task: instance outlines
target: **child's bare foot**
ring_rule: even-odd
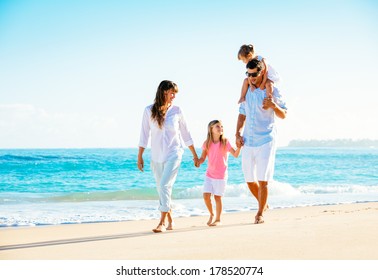
[[[221,221],[219,220],[217,220],[215,221],[208,226],[218,226],[222,225]]]
[[[210,215],[209,219],[207,223],[208,226],[210,226],[213,222],[214,215]]]

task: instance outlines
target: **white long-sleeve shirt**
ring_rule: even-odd
[[[140,147],[147,148],[150,135],[151,135],[151,160],[157,162],[164,162],[168,160],[179,158],[181,157],[184,151],[182,141],[183,140],[186,146],[193,145],[193,141],[187,126],[181,109],[177,106],[171,106],[167,111],[165,121],[162,128],[159,127],[157,122],[151,119],[151,109],[153,105],[150,105],[145,108],[143,116],[139,145]]]

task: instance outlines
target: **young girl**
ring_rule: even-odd
[[[228,151],[235,157],[239,156],[241,148],[234,149],[231,145],[227,138],[223,137],[223,126],[220,120],[213,120],[208,125],[208,129],[207,138],[202,147],[202,153],[200,158],[198,161],[198,166],[204,162],[207,156],[208,158],[208,165],[205,178],[203,194],[204,201],[210,213],[210,217],[207,223],[208,226],[216,226],[221,224],[222,201],[221,199],[224,194],[227,181],[227,171]],[[216,215],[214,221],[214,214],[211,199],[211,195],[214,195],[216,206]]]
[[[263,75],[263,80],[260,86],[261,91],[266,87],[266,93],[267,97],[272,97],[274,83],[278,83],[280,79],[279,75],[271,66],[267,64],[266,60],[260,56],[256,56],[255,54],[253,45],[249,44],[250,45],[242,45],[239,50],[238,55],[238,59],[243,61],[246,64],[255,57],[262,61],[264,65],[264,69],[262,73]],[[248,78],[245,78],[243,82],[240,99],[239,98],[238,104],[244,101],[249,86]]]

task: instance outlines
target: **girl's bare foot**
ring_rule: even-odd
[[[208,226],[218,226],[222,225],[221,221],[219,220],[217,220],[215,221]]]
[[[208,227],[209,226],[213,223],[213,219],[214,215],[210,215],[209,219],[207,223]]]

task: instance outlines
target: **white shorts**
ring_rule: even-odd
[[[227,179],[216,179],[205,176],[205,180],[204,184],[203,193],[211,193],[211,194],[219,196],[223,196],[224,195],[227,181]]]
[[[253,147],[243,146],[242,153],[242,168],[246,182],[269,181],[273,179],[274,168],[275,162],[275,156],[276,150],[275,143],[276,142],[272,141],[258,147]]]

